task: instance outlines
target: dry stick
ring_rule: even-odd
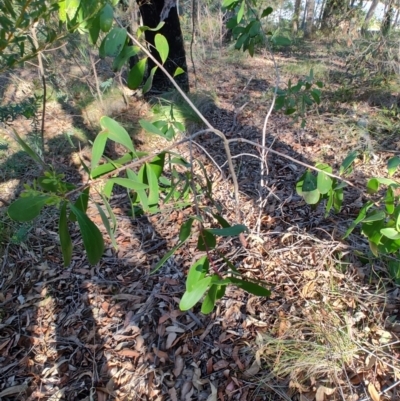
[[[45,151],[44,138],[45,124],[46,102],[47,91],[43,61],[41,52],[39,51],[37,54],[38,59],[38,63],[39,75],[42,81],[43,89],[43,105],[42,110],[41,129],[40,134],[41,132],[41,147],[43,158],[44,158]],[[31,29],[32,38],[35,46],[37,49],[39,46],[38,41],[36,33],[36,29],[37,23],[35,23]]]
[[[89,49],[89,55],[95,79],[96,90],[98,95],[101,106],[104,111],[104,106],[102,94],[100,88],[98,77],[97,75],[96,64],[94,61],[92,54]]]
[[[214,128],[211,124],[203,115],[193,103],[189,98],[185,92],[180,88],[173,78],[159,61],[155,59],[148,49],[139,42],[134,36],[127,32],[127,34],[136,45],[139,46],[144,53],[153,60],[153,61],[168,78],[180,94],[193,110],[195,112],[208,128],[211,131],[218,136],[223,140],[225,150],[227,157],[229,168],[233,183],[234,187],[234,192],[236,207],[236,218],[239,223],[242,221],[241,214],[239,206],[239,188],[237,178],[232,161],[229,145],[225,136],[222,132]],[[121,23],[117,20],[118,26],[123,27]]]

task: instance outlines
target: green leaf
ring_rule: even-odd
[[[81,211],[86,213],[87,207],[88,207],[89,195],[90,187],[88,187],[81,193],[77,199],[74,204],[74,206],[81,210]],[[69,218],[70,221],[76,221],[76,217],[71,211]]]
[[[8,208],[8,214],[12,220],[23,222],[32,220],[39,215],[44,206],[53,198],[51,196],[41,195],[36,195],[34,196],[22,197],[13,202]]]
[[[150,186],[141,182],[137,182],[133,180],[126,178],[110,178],[108,182],[122,186],[129,189],[136,190],[141,190],[146,189]]]
[[[137,38],[139,39],[144,32],[148,30],[151,31],[155,32],[159,30],[164,26],[165,22],[163,21],[161,21],[155,28],[151,28],[147,26],[140,26],[137,31]]]
[[[223,228],[227,228],[231,227],[230,225],[221,215],[212,213],[213,216]]]
[[[226,237],[231,236],[236,236],[243,232],[247,231],[247,227],[244,225],[235,225],[233,226],[220,229],[206,229],[206,231],[214,235]]]
[[[354,151],[350,152],[346,158],[345,158],[340,167],[339,174],[342,175],[342,174],[350,172],[350,168],[354,161],[358,156],[358,152],[357,151]]]
[[[184,73],[186,72],[180,67],[177,67],[174,73],[173,77],[175,77]]]
[[[98,164],[103,155],[108,136],[108,132],[100,132],[96,137],[92,147],[91,168],[93,173],[94,168],[97,167]]]
[[[124,47],[127,37],[127,33],[125,29],[116,27],[111,30],[103,40],[104,45],[103,46],[104,52],[104,56],[111,57],[117,57],[121,52]]]
[[[114,59],[112,69],[113,67],[113,71],[119,71],[131,57],[135,56],[139,51],[139,47],[137,46],[131,46],[125,45],[124,47],[118,56]]]
[[[315,176],[309,171],[307,171],[304,176],[304,181],[302,187],[302,189],[303,193],[313,191],[317,189],[317,180]]]
[[[181,225],[179,235],[179,241],[182,242],[186,241],[189,237],[191,233],[191,230],[194,219],[193,217],[190,217],[188,220]]]
[[[143,129],[152,134],[158,135],[162,137],[166,137],[165,136],[162,131],[161,131],[152,123],[146,120],[141,119],[140,121],[139,119],[139,123]]]
[[[349,234],[353,231],[356,226],[365,219],[367,212],[373,205],[373,202],[369,201],[361,208],[361,209],[357,217],[350,226],[343,237],[343,239],[347,238]]]
[[[154,171],[148,162],[145,164],[146,168],[146,173],[147,181],[149,189],[148,200],[150,208],[151,207],[159,204],[159,188],[158,179]]]
[[[100,120],[100,124],[103,129],[108,135],[109,139],[122,145],[129,150],[134,153],[135,149],[132,141],[128,133],[119,123],[107,116],[103,116]]]
[[[387,190],[384,202],[385,202],[385,207],[388,214],[390,214],[394,213],[395,209],[394,203],[395,201],[395,197],[394,193],[393,188],[389,186]]]
[[[164,168],[165,160],[165,152],[163,152],[159,154],[148,163],[149,166],[151,167],[155,174],[158,180],[160,178]]]
[[[112,6],[108,3],[106,3],[106,4],[100,12],[100,28],[103,32],[107,32],[111,29],[113,22],[113,10]]]
[[[115,230],[116,226],[111,227],[110,221],[109,219],[100,205],[96,202],[95,203],[96,207],[99,213],[102,220],[102,222],[111,240],[112,244],[116,250],[118,246],[115,239]],[[109,214],[111,219],[116,222],[115,216],[110,207],[109,210]],[[108,205],[108,202],[103,196],[103,202],[107,202]],[[110,214],[111,211],[111,216]]]
[[[67,209],[67,203],[65,200],[62,205],[60,210],[59,229],[59,234],[62,253],[63,254],[64,268],[70,265],[72,257],[72,248],[73,250],[72,242],[68,228]]]
[[[250,293],[257,296],[262,296],[266,297],[270,296],[271,292],[271,291],[257,284],[253,283],[234,277],[229,277],[230,281],[237,286]]]
[[[222,286],[216,285],[211,285],[203,301],[201,309],[201,313],[206,314],[207,314],[211,313],[214,308],[217,297],[217,294],[221,287]]]
[[[230,8],[230,7],[235,5],[235,3],[238,3],[238,0],[223,0],[222,5],[223,8]]]
[[[206,230],[202,230],[199,234],[197,245],[197,249],[201,251],[208,251],[215,248],[216,244],[216,237],[210,232]]]
[[[332,187],[333,181],[330,177],[323,172],[319,171],[317,177],[317,188],[320,193],[324,195],[328,193]],[[319,168],[322,170],[321,166],[321,164]],[[330,168],[328,165],[326,169]]]
[[[340,189],[335,189],[333,195],[333,206],[336,213],[339,213],[343,202],[343,196],[344,198],[343,192],[343,188],[338,188]]]
[[[208,256],[203,256],[193,264],[189,270],[186,282],[186,290],[190,292],[196,288],[199,281],[205,278],[209,270],[209,261],[207,257]]]
[[[152,86],[154,75],[156,71],[159,68],[156,66],[152,68],[148,77],[144,85],[142,90],[143,94],[147,93],[151,88]]]
[[[392,228],[382,228],[380,231],[381,234],[393,240],[397,240],[400,239],[400,234],[396,229]]]
[[[212,278],[211,277],[207,277],[202,280],[198,281],[196,287],[191,291],[186,291],[182,297],[179,306],[182,311],[190,310],[203,296],[207,290],[211,282]]]
[[[261,19],[268,16],[273,12],[273,8],[272,7],[268,7],[264,9],[261,15]]]
[[[17,131],[13,128],[12,129],[14,134],[14,138],[27,154],[39,165],[44,166],[42,167],[47,167],[46,165],[39,155],[18,135]]]
[[[382,220],[386,219],[386,215],[384,211],[380,210],[375,210],[377,211],[374,211],[366,217],[364,218],[363,222],[366,223]]]
[[[388,160],[387,166],[389,175],[390,177],[393,176],[393,175],[397,169],[397,168],[400,164],[400,157],[398,156],[394,156]]]
[[[241,6],[237,15],[237,23],[240,23],[241,19],[242,20],[244,13],[245,6],[245,2],[246,1],[242,0]]]
[[[154,41],[156,49],[158,52],[160,56],[162,63],[163,64],[164,64],[168,57],[169,51],[169,47],[168,42],[164,35],[158,33],[158,34],[155,35]]]
[[[92,264],[98,263],[103,253],[104,249],[104,243],[102,235],[98,228],[89,218],[86,214],[76,207],[70,203],[70,207],[77,219],[78,223],[89,262]]]
[[[94,45],[96,44],[100,33],[100,15],[97,16],[97,17],[93,19],[89,29],[89,35],[90,43]]]
[[[367,191],[369,194],[373,194],[377,192],[379,187],[379,184],[377,179],[375,178],[373,178],[369,180],[367,184]]]
[[[140,85],[142,83],[146,66],[147,58],[140,59],[133,67],[129,72],[128,77],[128,87],[131,89],[137,89]]]
[[[384,221],[382,220],[376,220],[378,221],[366,222],[368,223],[364,222],[363,221],[361,230],[364,235],[368,238],[369,242],[375,244],[375,245],[379,245],[382,237],[383,236],[380,231],[381,229],[385,228],[384,225]]]

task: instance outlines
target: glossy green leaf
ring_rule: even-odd
[[[111,30],[103,40],[104,45],[104,55],[108,57],[117,57],[121,52],[124,47],[127,37],[127,33],[125,29],[116,27]]]
[[[382,237],[383,236],[380,230],[386,227],[383,220],[377,220],[375,221],[367,222],[363,222],[361,228],[362,233],[368,238],[369,242],[375,244],[375,245],[379,245]]]
[[[150,186],[141,182],[136,182],[133,180],[126,178],[110,178],[108,182],[122,186],[129,189],[135,190],[139,190],[146,189]]]
[[[204,295],[210,285],[211,281],[211,277],[207,277],[202,280],[198,281],[196,287],[191,290],[193,291],[186,291],[183,295],[180,302],[179,306],[182,311],[190,310]]]
[[[227,237],[230,236],[236,236],[243,232],[247,231],[247,227],[244,225],[235,225],[233,226],[220,229],[205,229],[210,233],[219,236]]]
[[[233,277],[230,277],[231,282],[237,286],[250,293],[257,296],[262,296],[266,297],[270,296],[271,292],[271,291],[257,284]]]
[[[207,256],[203,256],[193,264],[189,270],[186,282],[186,289],[189,293],[197,287],[199,281],[204,279],[209,270],[209,261]]]
[[[108,132],[100,132],[96,137],[92,148],[91,166],[92,172],[96,166],[97,168],[97,166],[103,155],[108,136]]]
[[[146,169],[147,185],[148,183],[149,190],[148,197],[149,205],[152,206],[158,205],[159,201],[159,186],[158,179],[154,171],[149,163],[145,164]]]
[[[215,306],[215,304],[217,297],[218,290],[219,290],[221,286],[217,285],[211,285],[207,293],[204,298],[201,309],[201,313],[206,314],[208,314],[212,312]]]
[[[353,151],[351,152],[350,152],[346,158],[345,158],[340,167],[339,174],[341,175],[345,173],[349,173],[351,169],[351,166],[355,160],[358,156],[358,152],[357,151]]]
[[[101,233],[97,226],[91,221],[87,215],[76,207],[70,203],[70,207],[77,219],[78,223],[89,262],[92,264],[98,263],[104,251],[104,241]]]
[[[121,52],[118,55],[115,59],[114,58],[112,69],[113,67],[113,71],[120,71],[130,58],[138,54],[139,50],[139,46],[133,46],[125,45]]]
[[[135,149],[132,141],[128,133],[119,123],[107,116],[103,116],[100,120],[100,124],[104,131],[107,132],[109,139],[122,145],[132,152],[134,153]]]
[[[352,223],[348,229],[343,237],[343,239],[347,238],[349,234],[353,231],[356,226],[364,220],[367,214],[367,211],[373,206],[373,202],[369,201],[361,208],[361,209],[357,217]]]
[[[380,230],[380,233],[385,236],[393,240],[397,240],[400,239],[400,233],[394,228],[384,228]]]
[[[215,248],[216,244],[216,238],[213,234],[206,230],[202,230],[199,234],[197,245],[197,249],[201,251],[208,251]]]
[[[94,18],[89,28],[89,35],[90,43],[94,45],[96,44],[99,37],[100,31],[100,15],[99,15],[95,18]]]
[[[155,36],[154,41],[156,49],[158,52],[160,56],[162,63],[163,64],[164,64],[168,57],[169,51],[169,47],[168,42],[164,35],[157,33]]]
[[[394,213],[395,209],[395,203],[394,205],[395,200],[395,196],[394,193],[393,188],[389,186],[386,192],[385,198],[384,201],[386,210],[388,214],[390,214]]]
[[[68,202],[64,201],[60,209],[59,226],[59,235],[64,264],[65,267],[69,266],[71,262],[72,256],[72,248],[73,250],[72,242],[69,231],[68,227],[67,210],[67,203]]]
[[[389,176],[393,176],[397,169],[400,164],[400,158],[399,156],[395,156],[391,158],[388,161],[387,165]]]
[[[335,189],[333,195],[333,206],[336,213],[339,213],[341,209],[343,201],[344,196],[343,193],[343,188],[338,188],[340,189]]]
[[[237,15],[237,23],[241,23],[240,22],[242,19],[244,15],[245,5],[245,0],[242,0],[240,8]]]
[[[74,204],[74,206],[81,210],[81,211],[86,213],[87,207],[88,207],[90,186],[81,193],[77,199]],[[69,218],[70,221],[76,221],[76,216],[71,211]]]
[[[220,214],[212,213],[213,216],[223,228],[228,228],[232,226],[220,215]]]
[[[111,240],[114,249],[118,248],[115,237],[115,226],[113,227],[111,226],[110,221],[110,220],[106,215],[104,211],[100,205],[96,202],[95,201],[95,205],[98,211],[101,218],[103,224]],[[115,216],[110,207],[110,210],[112,214],[113,215],[109,217],[115,220]],[[104,198],[103,197],[103,201],[108,203],[108,201]]]
[[[136,189],[136,194],[139,199],[144,212],[148,212],[150,210],[149,201],[146,190],[144,189]],[[139,175],[136,174],[133,170],[129,169],[127,169],[127,175],[129,179],[138,182],[143,182],[143,181],[145,166],[143,165],[140,170]],[[141,175],[141,177],[138,176]]]
[[[155,32],[159,30],[164,26],[165,22],[163,21],[161,21],[155,28],[151,28],[147,26],[140,26],[137,31],[137,38],[139,39],[144,32],[148,30],[151,31]]]
[[[332,178],[331,178],[323,172],[319,171],[317,175],[317,188],[320,193],[324,195],[328,193],[332,187],[333,182]],[[320,168],[321,170],[321,167],[317,167]]]
[[[179,235],[179,241],[182,242],[186,241],[189,237],[191,234],[191,230],[194,219],[195,218],[191,217],[181,225]]]
[[[143,80],[144,75],[147,61],[147,58],[143,58],[136,63],[129,72],[127,81],[129,89],[137,89],[141,84]]]
[[[148,92],[151,89],[153,82],[154,75],[158,68],[157,66],[156,66],[152,68],[148,77],[143,87],[142,91],[144,94]]]
[[[42,195],[35,196],[21,197],[12,203],[8,208],[8,214],[10,218],[16,221],[24,222],[32,220],[39,215],[41,211],[51,198],[50,196]]]
[[[114,13],[113,12],[113,7],[108,3],[107,2],[100,12],[100,29],[104,32],[108,32],[111,28],[113,24]]]
[[[46,165],[39,155],[22,139],[14,128],[12,128],[14,136],[14,138],[27,154],[39,165],[44,166],[42,167],[47,167]]]
[[[184,73],[186,72],[180,67],[177,67],[174,73],[173,77],[175,77]]]
[[[384,220],[386,217],[386,216],[385,212],[381,210],[378,210],[371,213],[366,217],[364,218],[363,222],[365,223],[372,222],[380,220]]]
[[[141,119],[140,121],[139,119],[139,123],[143,129],[152,134],[158,135],[162,137],[164,137],[164,136],[163,132],[159,129],[152,123],[146,120]]]
[[[375,178],[371,179],[370,179],[367,184],[367,191],[369,194],[373,194],[377,192],[379,187],[379,184],[377,179]]]

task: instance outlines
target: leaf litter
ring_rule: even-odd
[[[381,267],[370,263],[363,266],[352,254],[352,241],[363,244],[363,239],[354,235],[347,244],[340,240],[340,228],[353,214],[355,206],[350,202],[338,216],[323,218],[323,212],[311,210],[294,192],[295,182],[302,172],[301,168],[277,157],[269,157],[268,169],[269,202],[262,208],[261,235],[248,235],[245,248],[236,239],[225,239],[219,244],[221,252],[237,266],[246,277],[267,281],[274,288],[269,299],[251,296],[232,287],[210,316],[202,315],[196,306],[191,312],[181,312],[178,306],[184,287],[185,274],[198,253],[195,241],[189,241],[154,275],[147,274],[163,254],[174,245],[182,222],[195,212],[190,209],[133,220],[125,217],[123,199],[112,205],[119,221],[118,252],[108,248],[101,263],[93,268],[77,251],[68,270],[62,268],[61,256],[56,245],[55,220],[49,217],[21,246],[10,245],[1,260],[0,313],[0,397],[4,400],[178,400],[317,400],[399,399],[399,386],[393,386],[400,380],[399,347],[399,290],[382,274]],[[259,100],[259,89],[250,82],[243,83],[243,91],[228,90],[239,85],[238,78],[220,65],[224,72],[215,84],[219,102],[207,117],[224,133],[258,141],[267,105]],[[338,157],[333,148],[325,148],[325,132],[317,134],[318,121],[310,120],[304,134],[295,131],[289,120],[274,114],[269,123],[270,145],[281,152],[302,160],[313,160],[318,153],[337,161]],[[243,157],[235,159],[241,190],[241,207],[247,227],[254,227],[260,208],[254,200],[255,185],[259,180],[259,161]],[[228,220],[234,216],[231,185],[223,180],[215,181],[215,198],[225,206],[225,216]],[[272,68],[264,58],[257,57],[244,67],[263,82],[274,82]],[[220,166],[224,163],[222,145],[206,134],[201,141]],[[234,154],[255,152],[250,145],[237,143]],[[198,155],[214,177],[219,173],[200,151]],[[363,173],[367,176],[379,166],[365,164]],[[96,209],[91,205],[91,217],[95,220]],[[199,67],[200,74],[207,78],[207,71]]]

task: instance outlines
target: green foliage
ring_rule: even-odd
[[[311,69],[309,75],[303,79],[299,80],[295,86],[292,83],[290,79],[286,89],[279,89],[277,92],[277,97],[275,103],[275,110],[282,110],[285,115],[292,115],[297,120],[301,117],[301,126],[304,128],[306,121],[305,115],[308,108],[316,104],[320,104],[321,98],[321,89],[323,88],[323,84],[320,80],[315,82],[314,77],[313,69]]]

